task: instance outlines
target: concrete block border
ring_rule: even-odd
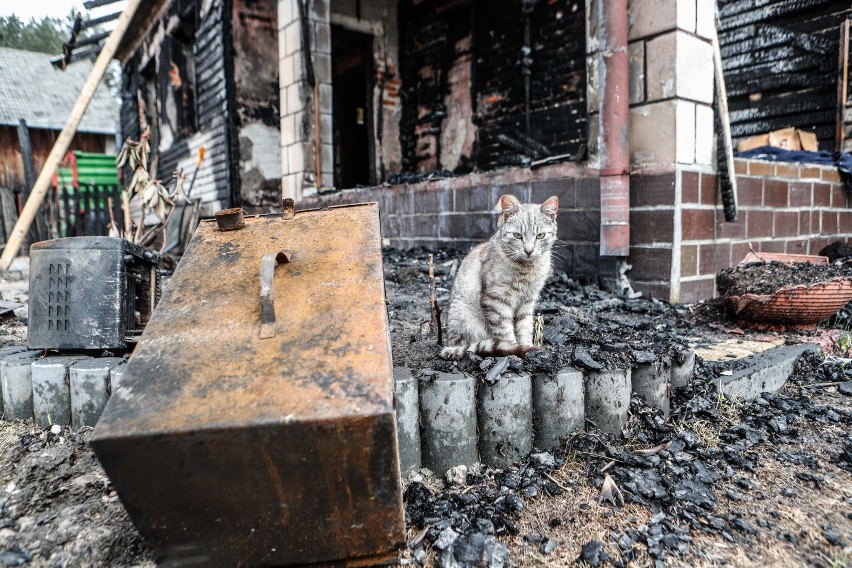
[[[694,353],[689,353],[672,365],[667,361],[639,364],[635,368],[610,371],[584,372],[572,367],[561,368],[553,375],[506,372],[497,382],[489,384],[462,373],[446,373],[428,370],[417,377],[406,367],[394,367],[397,428],[400,462],[403,475],[424,466],[441,475],[459,464],[469,467],[480,462],[490,467],[507,468],[534,449],[551,450],[561,443],[562,438],[588,425],[619,435],[628,417],[631,394],[635,393],[668,416],[673,379],[685,386],[691,381],[695,366]]]
[[[110,357],[94,358],[88,355],[44,355],[44,351],[31,351],[23,346],[0,347],[0,414],[6,420],[34,420],[39,427],[57,425],[78,428],[82,426],[94,426],[119,378],[126,362],[124,358]]]

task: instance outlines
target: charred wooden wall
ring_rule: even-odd
[[[8,126],[0,126],[0,187],[18,191],[23,190],[26,183],[18,136],[16,127]],[[58,131],[30,128],[30,134],[36,171],[40,171],[58,135]],[[104,153],[107,147],[107,140],[113,136],[89,133],[77,132],[74,137],[68,151],[78,151]]]
[[[189,174],[193,171],[197,148],[205,146],[205,158],[192,193],[204,201],[231,204],[239,201],[238,177],[235,173],[237,165],[230,158],[234,156],[233,105],[230,95],[232,88],[230,29],[227,0],[215,0],[201,3],[196,0],[174,0],[164,16],[154,26],[142,44],[124,64],[124,79],[122,95],[121,126],[123,136],[137,138],[140,131],[140,115],[139,102],[145,89],[146,76],[155,75],[158,97],[164,99],[169,89],[180,91],[192,81],[195,97],[176,97],[177,102],[187,105],[176,114],[184,117],[182,124],[168,125],[168,114],[163,112],[166,100],[159,101],[159,109],[155,115],[150,103],[142,110],[148,122],[157,117],[162,126],[168,126],[172,135],[168,140],[156,139],[158,161],[157,176],[166,180],[176,167],[184,167]],[[194,28],[192,38],[183,37],[182,32],[168,23],[181,19]],[[191,40],[192,70],[187,68],[181,44]],[[179,87],[172,75],[173,62],[181,79]]]
[[[403,106],[400,129],[404,171],[426,171],[443,167],[462,173],[474,167],[485,170],[508,165],[524,165],[535,159],[554,155],[576,153],[585,139],[586,128],[585,71],[585,4],[576,0],[522,1],[449,0],[430,2],[403,0],[399,5],[400,61]],[[464,119],[475,134],[459,130],[446,135],[447,129],[455,129]],[[457,147],[452,149],[445,147],[454,139]],[[471,112],[457,112],[458,107]],[[524,57],[526,47],[530,57]]]
[[[241,203],[244,207],[262,209],[271,206],[279,206],[281,202],[281,175],[280,93],[278,55],[277,0],[233,0],[231,24],[233,32],[234,103],[235,104]]]
[[[474,83],[479,146],[476,161],[481,170],[506,165],[526,165],[530,160],[569,153],[575,154],[586,138],[585,27],[584,3],[574,0],[538,1],[527,16],[522,7],[523,2],[502,2],[504,9],[495,9],[492,2],[476,0],[473,45],[475,56]],[[525,28],[528,24],[530,59],[524,63]],[[529,110],[526,103],[527,87],[530,99]],[[527,113],[530,129],[526,131]]]
[[[735,139],[751,136],[790,126],[816,132],[821,149],[834,149],[835,143],[838,71],[839,35],[840,23],[852,14],[851,3],[835,0],[719,0],[720,20],[719,37],[728,92],[732,133]]]

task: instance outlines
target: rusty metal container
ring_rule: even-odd
[[[279,216],[247,217],[243,229],[222,232],[214,223],[203,223],[195,233],[94,432],[90,442],[134,522],[162,566],[260,566],[322,563],[372,565],[393,557],[405,537],[393,405],[392,366],[386,314],[377,205],[365,204]]]

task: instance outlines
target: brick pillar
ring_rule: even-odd
[[[284,198],[290,197],[298,201],[317,192],[317,188],[333,186],[332,105],[331,72],[331,48],[329,10],[329,0],[314,0],[307,3],[308,38],[303,38],[304,27],[300,19],[298,0],[279,0],[278,7],[280,83],[281,95],[281,134],[282,192]],[[308,83],[304,47],[309,47],[314,76],[317,82],[316,90]],[[319,149],[316,143],[318,130],[320,138]],[[319,173],[317,167],[318,159],[320,164]]]
[[[681,295],[681,264],[684,223],[683,215],[684,193],[681,174],[682,170],[712,172],[714,157],[714,126],[712,104],[714,96],[714,80],[711,38],[714,32],[714,0],[628,0],[629,31],[628,35],[630,127],[630,149],[633,174],[631,184],[631,237],[629,261],[634,264],[635,272],[661,289],[667,288],[669,301],[678,302]],[[598,27],[596,3],[609,0],[587,0],[587,58],[590,166],[598,166],[599,123],[600,101],[598,86],[600,80]],[[657,219],[652,227],[640,227],[641,219]],[[653,183],[639,183],[646,178],[654,178]],[[661,256],[668,256],[671,262],[661,262]]]
[[[629,38],[631,129],[630,142],[631,160],[634,167],[659,166],[674,170],[677,165],[711,166],[713,162],[713,118],[712,105],[714,91],[712,49],[710,42],[714,21],[713,0],[630,0],[628,6],[630,23]],[[598,96],[599,75],[596,2],[604,0],[587,0],[587,41],[588,109],[590,116],[590,150],[592,161],[597,162],[598,122],[600,103]]]

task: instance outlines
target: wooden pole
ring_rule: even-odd
[[[0,270],[7,270],[20,249],[21,244],[41,205],[50,186],[52,178],[69,147],[75,133],[106,71],[109,64],[114,56],[135,12],[143,0],[131,0],[117,21],[117,25],[105,43],[85,84],[82,89],[66,123],[49,154],[14,228],[0,259]]]
[[[738,217],[738,208],[737,185],[733,152],[732,138],[728,108],[727,94],[718,35],[718,16],[714,20],[714,27],[712,41],[716,88],[718,118],[722,129],[722,140],[724,153],[719,152],[720,159],[724,155],[724,163],[717,163],[725,218],[725,222],[735,222]]]
[[[838,99],[836,125],[836,145],[835,150],[839,152],[844,151],[844,147],[846,124],[845,118],[848,93],[849,59],[850,27],[852,24],[848,19],[842,22],[840,28],[840,45],[838,67]]]

